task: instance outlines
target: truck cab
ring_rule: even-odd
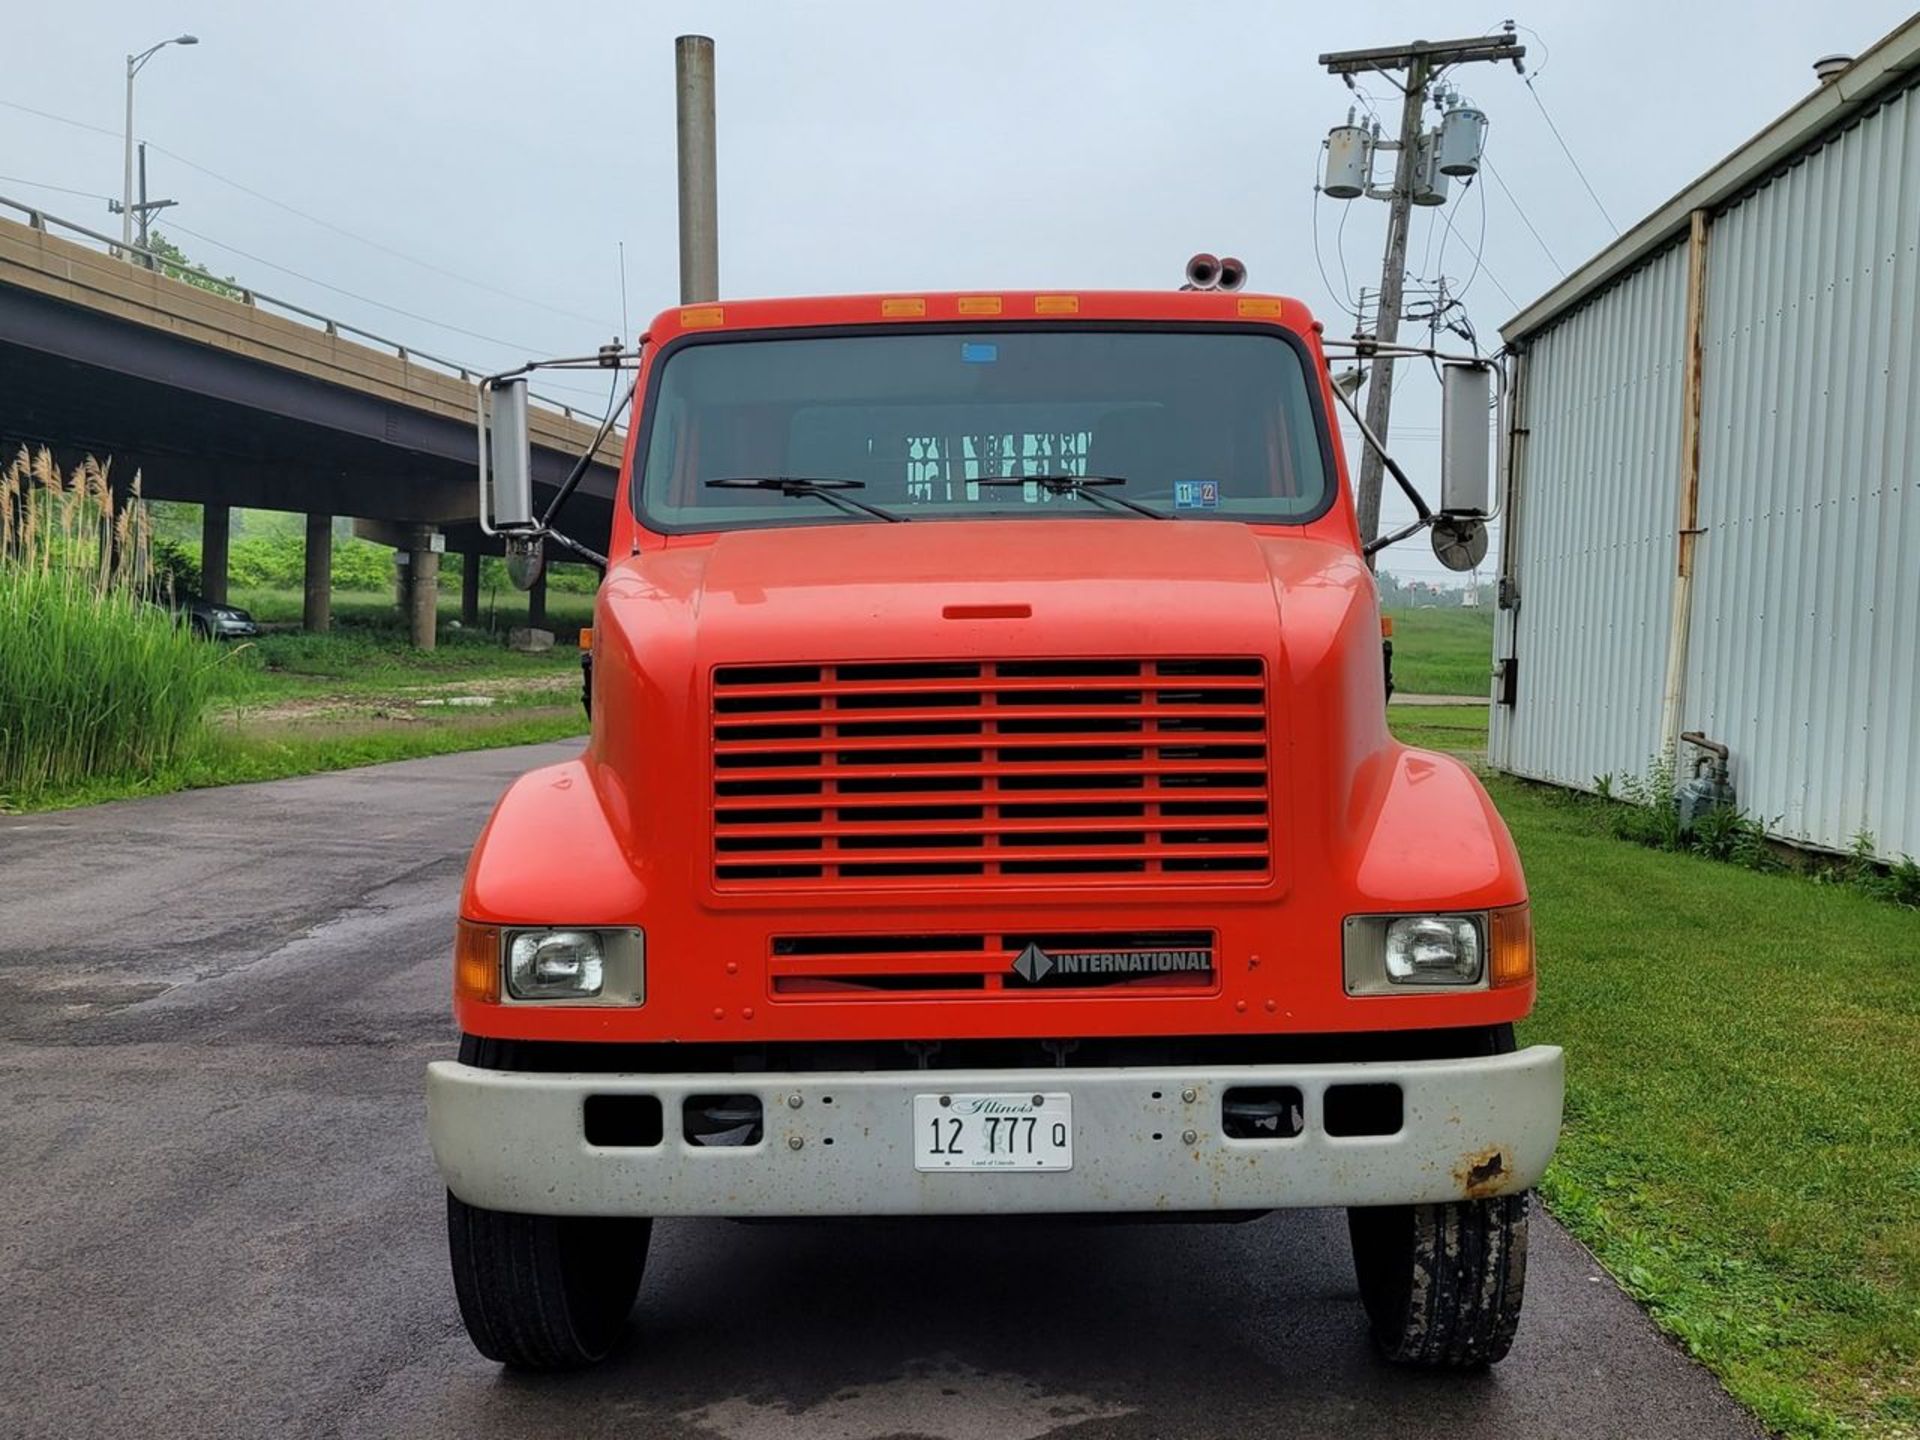
[[[1513,1040],[1536,995],[1526,881],[1507,830],[1471,769],[1388,734],[1377,594],[1358,534],[1320,328],[1297,300],[1240,292],[922,294],[713,303],[666,310],[644,335],[591,646],[591,736],[580,757],[526,774],[503,796],[474,849],[461,898],[454,969],[460,1056],[430,1065],[426,1089],[461,1314],[483,1354],[524,1369],[578,1366],[602,1358],[626,1328],[655,1218],[996,1215],[1237,1217],[1281,1207],[1345,1206],[1371,1333],[1391,1360],[1448,1369],[1500,1360],[1521,1313],[1528,1203],[1559,1132],[1562,1054]]]

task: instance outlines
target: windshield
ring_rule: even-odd
[[[634,490],[641,519],[668,533],[769,524],[874,524],[874,518],[743,482],[791,477],[858,482],[857,499],[911,520],[1049,516],[1129,518],[1127,510],[1093,505],[1069,486],[979,484],[1005,476],[1119,476],[1125,485],[1105,491],[1170,518],[1301,524],[1327,509],[1331,484],[1323,422],[1308,387],[1305,349],[1280,332],[1121,330],[1080,326],[1058,330],[896,331],[881,334],[702,340],[667,351],[653,378],[648,438]]]

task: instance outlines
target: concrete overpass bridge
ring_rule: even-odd
[[[475,524],[475,371],[236,284],[237,296],[215,293],[145,266],[142,251],[123,257],[118,241],[0,196],[0,239],[0,447],[47,445],[65,460],[87,452],[112,461],[115,481],[127,485],[138,470],[146,496],[204,505],[203,562],[207,598],[224,600],[231,506],[273,509],[307,514],[307,625],[326,628],[332,517],[352,516],[358,531],[394,545],[406,558],[402,591],[415,618],[415,641],[431,645],[439,549],[464,555],[463,618],[477,620],[479,555],[500,552]],[[601,418],[566,406],[535,404],[531,420],[536,485],[552,493],[593,440]],[[567,529],[583,537],[606,535],[619,456],[617,434],[602,446],[569,507]],[[532,622],[544,619],[543,589],[529,597]]]

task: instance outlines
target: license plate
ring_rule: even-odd
[[[1069,1093],[918,1093],[914,1099],[914,1164],[917,1171],[1031,1171],[1064,1170],[1072,1168],[1072,1119]]]

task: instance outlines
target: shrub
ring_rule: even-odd
[[[304,586],[305,564],[304,534],[277,533],[234,540],[229,549],[229,586],[238,589],[300,590]],[[334,538],[330,570],[332,586],[335,590],[378,591],[392,586],[394,574],[393,551],[386,546],[356,537]],[[176,556],[192,579],[176,581],[179,589],[200,592],[200,547],[198,542],[155,541],[153,546],[156,570],[171,570]]]
[[[1769,823],[1734,806],[1719,806],[1701,816],[1690,831],[1681,831],[1675,799],[1674,769],[1669,757],[1655,757],[1644,776],[1620,778],[1610,774],[1595,776],[1593,795],[1578,802],[1595,807],[1605,829],[1614,836],[1664,850],[1689,853],[1768,873],[1800,868],[1814,883],[1841,886],[1889,903],[1920,910],[1920,861],[1907,854],[1890,863],[1878,860],[1874,834],[1863,829],[1853,837],[1848,854],[1837,860],[1790,864],[1768,838],[1780,817]]]
[[[333,586],[337,589],[353,591],[378,591],[391,587],[394,582],[395,569],[392,550],[386,546],[356,537],[334,540],[331,571]]]
[[[1675,802],[1675,773],[1671,751],[1654,758],[1644,776],[1629,776],[1614,783],[1608,776],[1607,795],[1625,802],[1609,811],[1610,826],[1617,837],[1671,852],[1685,847]]]
[[[1827,864],[1816,871],[1814,878],[1821,883],[1844,885],[1870,897],[1906,907],[1920,909],[1920,864],[1911,855],[1902,855],[1898,861],[1883,864],[1876,857],[1875,837],[1869,830],[1856,832],[1847,858],[1837,865]]]
[[[221,656],[213,646],[195,640],[153,596],[155,569],[149,528],[134,484],[132,500],[117,507],[105,466],[90,458],[65,475],[45,449],[30,457],[23,448],[0,475],[0,799],[110,775],[139,775],[169,764],[199,738],[199,721],[220,680]]]
[[[155,537],[151,543],[151,557],[154,583],[176,594],[195,594],[200,593],[202,574],[197,551],[178,541]]]

